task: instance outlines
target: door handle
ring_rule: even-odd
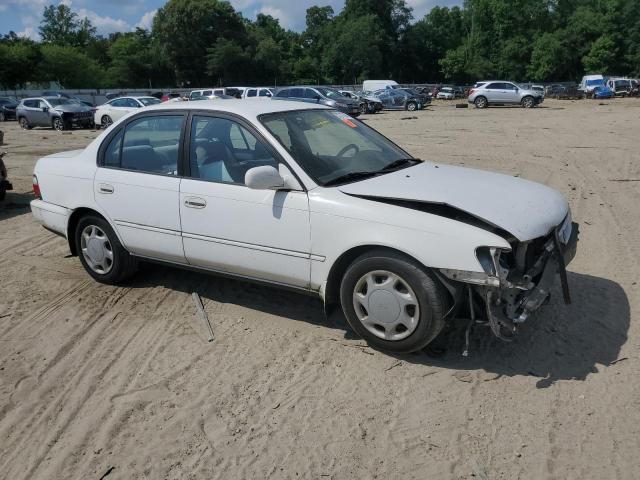
[[[202,209],[206,207],[206,202],[204,199],[197,197],[187,197],[184,202],[185,206],[189,208]]]
[[[114,188],[112,185],[104,184],[100,184],[99,187],[99,192],[105,194],[113,194],[114,192]]]

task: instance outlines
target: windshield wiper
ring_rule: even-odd
[[[413,158],[406,158],[404,159],[399,159],[392,162],[380,170],[385,172],[397,170],[423,162],[422,160]]]
[[[354,172],[351,172],[347,174],[339,176],[325,183],[324,186],[333,186],[345,183],[352,181],[360,180],[368,178],[375,176],[380,175],[380,171],[358,171]]]

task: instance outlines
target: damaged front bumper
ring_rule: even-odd
[[[580,226],[572,221],[569,214],[564,222],[548,235],[533,241],[516,244],[510,253],[491,248],[477,256],[487,273],[440,269],[446,279],[468,285],[470,302],[469,308],[473,319],[474,303],[479,299],[483,300],[486,320],[495,335],[504,339],[510,339],[516,331],[518,325],[524,322],[540,308],[549,298],[557,276],[559,275],[565,304],[571,302],[566,267],[575,257]]]

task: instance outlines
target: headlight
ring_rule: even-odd
[[[337,102],[333,100],[329,100],[325,103],[329,106],[335,107],[337,104]]]

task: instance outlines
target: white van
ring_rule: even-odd
[[[373,92],[378,90],[387,89],[394,89],[401,88],[396,81],[390,80],[367,80],[363,82],[363,91],[368,92]]]
[[[190,91],[189,98],[190,101],[199,100],[204,98],[209,99],[213,99],[217,97],[224,96],[225,94],[225,88],[213,88],[209,89],[206,89]]]
[[[596,75],[585,75],[579,85],[577,89],[582,91],[586,94],[592,93],[595,87],[604,85],[604,75],[598,74]]]
[[[244,90],[242,97],[244,99],[269,99],[273,96],[273,92],[271,89],[264,87],[249,87]]]
[[[606,86],[610,88],[616,96],[625,96],[629,95],[633,87],[632,79],[620,77],[609,77],[606,82]]]

